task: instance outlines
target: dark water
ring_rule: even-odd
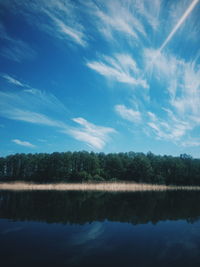
[[[77,192],[18,192],[0,191],[0,266],[112,266],[200,266],[200,192],[157,192],[135,193],[109,193]]]

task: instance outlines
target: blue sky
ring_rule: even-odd
[[[0,0],[0,156],[16,153],[28,153],[84,150],[100,152],[123,152],[127,151],[144,152],[151,151],[156,154],[166,154],[177,155],[184,153],[200,158],[200,20],[200,0],[169,1],[165,0],[73,0]]]

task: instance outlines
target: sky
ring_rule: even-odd
[[[108,153],[134,151],[146,153],[150,151],[155,154],[179,156],[184,153],[200,159],[200,9],[200,0],[41,0],[0,0],[0,156],[18,153],[62,152],[67,151],[91,151]]]

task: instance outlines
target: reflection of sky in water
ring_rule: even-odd
[[[78,253],[76,253],[70,257],[67,262],[74,266],[80,266],[83,261],[89,262],[98,257],[98,262],[103,264],[102,257],[106,257],[109,262],[110,259],[110,265],[120,265],[119,263],[123,261],[128,265],[132,260],[139,266],[151,266],[151,262],[164,266],[168,266],[169,263],[172,266],[177,266],[178,262],[182,262],[182,266],[191,260],[195,263],[199,261],[200,249],[199,237],[200,235],[200,226],[199,222],[192,224],[180,220],[178,221],[171,221],[161,222],[156,225],[149,224],[133,226],[133,225],[125,223],[110,223],[112,222],[92,223],[88,229],[88,225],[81,232],[77,233],[72,238],[71,246],[79,248]]]
[[[80,264],[84,258],[88,258],[97,251],[103,246],[105,246],[105,237],[104,233],[105,227],[105,223],[97,222],[92,222],[94,223],[86,224],[81,227],[77,227],[77,230],[73,232],[70,236],[66,236],[66,239],[64,243],[60,243],[59,247],[61,251],[65,252],[70,249],[72,252],[65,261],[67,263],[73,266],[76,266]]]
[[[88,242],[94,240],[100,236],[103,232],[104,231],[104,227],[102,223],[96,222],[88,226],[90,227],[85,227],[85,230],[80,232],[80,233],[75,234],[72,238],[71,243],[73,245],[83,245]]]
[[[23,227],[15,227],[6,229],[5,230],[0,232],[1,234],[5,235],[10,233],[17,232],[23,230]]]
[[[110,266],[132,266],[131,263],[134,262],[136,266],[176,266],[179,264],[186,267],[192,259],[193,265],[199,267],[200,257],[200,222],[196,222],[192,224],[182,220],[158,222],[155,226],[151,223],[134,225],[127,223],[110,222],[108,221],[88,223],[83,225],[69,224],[51,224],[32,222],[16,222],[0,219],[1,236],[0,243],[0,261],[5,264],[0,266],[6,266],[5,261],[5,255],[13,251],[15,252],[15,257],[9,259],[9,264],[11,264],[16,260],[28,264],[28,260],[37,263],[59,264],[63,263],[67,266],[101,266],[107,264]],[[23,251],[23,258],[20,256]]]
[[[173,229],[174,229],[172,234],[167,234],[169,235],[164,236],[163,241],[164,245],[162,250],[158,258],[160,260],[167,259],[165,258],[170,258],[173,260],[179,260],[184,257],[197,258],[200,254],[200,244],[199,240],[200,234],[200,225],[199,223],[193,224],[188,224],[182,221],[178,223],[173,223],[175,227],[172,228],[172,223],[171,224],[171,228]],[[178,229],[176,229],[177,227],[178,225]]]

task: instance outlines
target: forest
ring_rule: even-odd
[[[81,151],[79,152],[55,152],[51,154],[44,153],[28,154],[17,154],[4,157],[0,157],[0,180],[5,182],[12,181],[30,181],[39,183],[54,182],[84,182],[119,181],[135,182],[139,183],[186,185],[200,185],[200,159],[196,159],[186,154],[181,154],[179,157],[154,155],[153,153],[149,152],[147,154],[131,152],[121,153],[108,153],[110,154]]]

